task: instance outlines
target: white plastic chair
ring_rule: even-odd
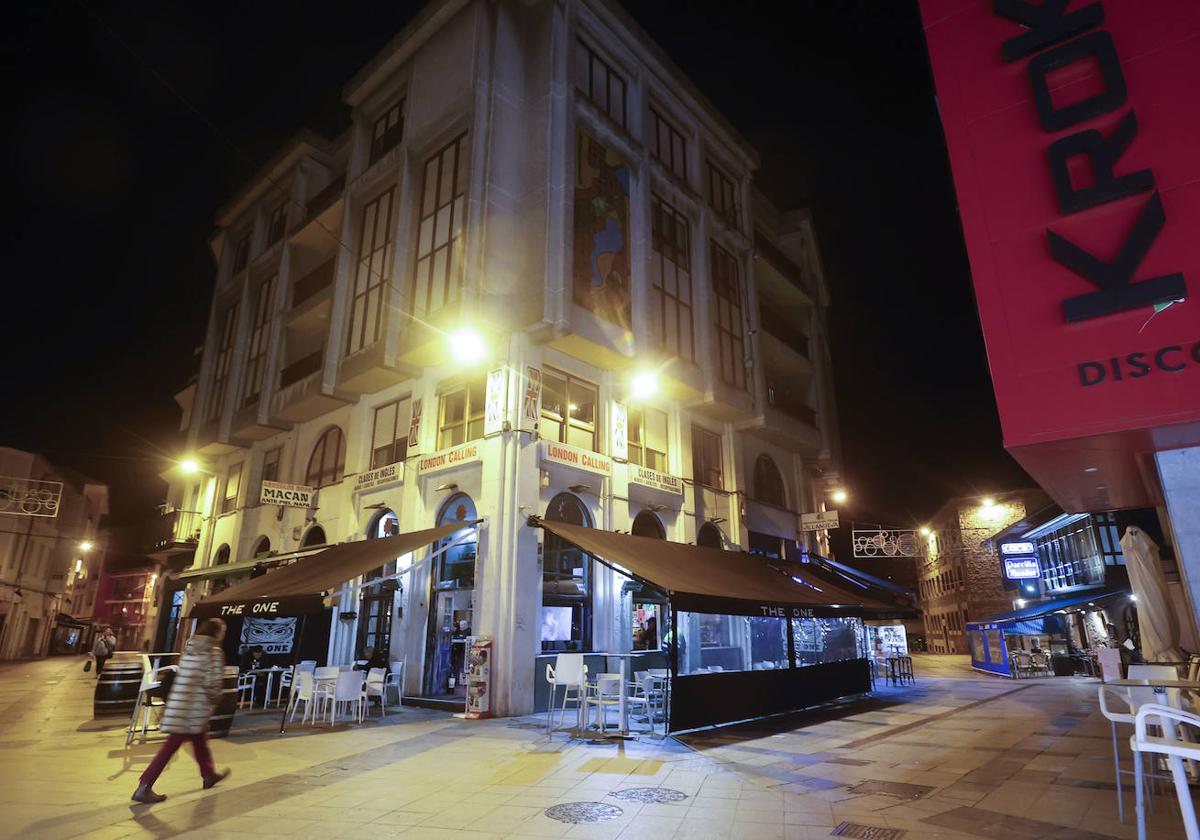
[[[1120,723],[1134,726],[1135,716],[1141,706],[1156,703],[1154,689],[1149,687],[1120,687],[1103,684],[1098,687],[1100,710],[1109,721],[1113,746],[1114,771],[1117,789],[1119,820],[1124,821],[1121,775],[1138,775],[1141,770],[1141,756],[1134,754],[1134,770],[1124,770],[1120,766],[1116,725]],[[1130,665],[1129,677],[1133,679],[1178,678],[1173,666],[1145,665]],[[1169,704],[1178,705],[1179,691],[1171,688],[1166,695]],[[1144,774],[1146,778],[1165,779],[1161,774]],[[1107,697],[1117,700],[1118,705],[1110,707]]]
[[[252,707],[257,674],[239,674],[237,681],[238,705],[238,709],[248,705]]]
[[[1176,730],[1176,724],[1200,728],[1200,715],[1153,703],[1146,703],[1138,709],[1135,721],[1135,731],[1131,739],[1131,747],[1140,759],[1134,763],[1137,782],[1137,815],[1139,840],[1146,840],[1144,789],[1140,756],[1144,753],[1167,756],[1188,840],[1200,840],[1200,834],[1183,759],[1200,760],[1200,746],[1183,740],[1181,731]],[[1162,735],[1158,736],[1149,735],[1147,724],[1160,726]]]
[[[301,671],[297,673],[290,701],[290,710],[289,722],[293,721],[301,701],[306,705],[302,717],[302,725],[311,716],[314,722],[319,714],[323,717],[323,704],[330,696],[326,690],[317,688],[312,671]]]
[[[387,687],[385,681],[386,674],[387,672],[385,668],[372,668],[367,672],[364,691],[366,698],[375,697],[380,697],[381,716],[386,715],[386,699]]]
[[[607,730],[607,712],[610,707],[620,707],[621,677],[620,673],[598,673],[596,677],[596,682],[588,685],[588,690],[584,701],[586,718],[588,708],[595,708],[595,726],[602,733]],[[618,721],[615,727],[620,728],[622,722]]]
[[[329,697],[330,724],[335,726],[339,704],[345,703],[351,706],[352,716],[360,723],[362,722],[366,696],[364,688],[362,672],[350,670],[338,672],[332,693]]]
[[[403,682],[404,668],[405,664],[404,661],[393,661],[385,680],[385,689],[394,687],[396,689],[397,705],[402,703]]]
[[[553,667],[547,662],[546,669],[546,680],[550,688],[550,696],[547,709],[547,731],[549,736],[553,731],[553,714],[557,687],[564,686],[564,692],[559,721],[560,727],[564,718],[568,700],[575,700],[581,717],[583,713],[582,703],[587,675],[587,669],[582,654],[559,653]]]
[[[631,690],[627,692],[626,702],[627,707],[639,706],[644,710],[652,732],[655,732],[654,699],[654,682],[650,677],[648,671],[637,671],[634,675],[634,681],[626,686]]]

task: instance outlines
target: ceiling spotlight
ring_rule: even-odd
[[[1026,600],[1022,598],[1018,598],[1016,601],[1016,605],[1018,608],[1022,608],[1026,606]]]
[[[1099,468],[1094,466],[1089,466],[1084,469],[1084,473],[1093,473],[1097,472]]]
[[[1135,602],[1138,600],[1138,596],[1134,593],[1133,592],[1130,596],[1130,600]]]

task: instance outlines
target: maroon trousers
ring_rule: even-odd
[[[208,742],[208,729],[198,734],[170,734],[140,778],[141,783],[152,787],[175,753],[186,742],[190,742],[202,777],[213,776],[216,772]]]

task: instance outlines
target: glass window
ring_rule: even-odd
[[[407,454],[407,446],[411,417],[411,403],[409,397],[375,408],[370,468],[374,469],[404,460]]]
[[[650,407],[630,407],[628,413],[628,462],[666,473],[668,467],[667,426],[667,413]]]
[[[395,188],[390,188],[364,207],[359,235],[358,261],[356,265],[346,350],[347,356],[372,345],[381,337],[386,286],[390,281],[390,247],[393,235],[393,203]]]
[[[716,350],[718,370],[721,380],[731,386],[742,389],[747,388],[746,375],[743,324],[743,310],[738,263],[732,255],[713,241],[711,247],[711,268],[716,334],[717,332]]]
[[[791,620],[797,667],[861,658],[866,656],[862,621],[858,618],[800,618]]]
[[[267,229],[267,248],[281,240],[285,232],[287,223],[286,212],[286,202],[281,203],[272,210],[269,217]]]
[[[345,443],[341,428],[334,426],[326,429],[315,445],[307,467],[305,484],[318,488],[340,482],[344,473],[345,451]]]
[[[542,383],[540,437],[553,440],[597,452],[596,420],[598,397],[598,387],[557,370],[547,367],[543,372]]]
[[[708,197],[709,203],[718,216],[729,225],[735,228],[739,227],[737,194],[734,182],[717,167],[710,162],[707,166]]]
[[[722,533],[718,527],[710,522],[706,522],[698,528],[696,542],[697,546],[724,550],[724,538]]]
[[[544,534],[543,557],[543,600],[541,642],[543,651],[586,651],[591,649],[591,557],[576,546],[547,531]],[[545,517],[548,521],[558,521],[591,527],[591,520],[582,502],[572,494],[564,493],[556,495],[549,503]]]
[[[611,66],[602,59],[580,39],[577,43],[576,58],[576,87],[583,95],[594,103],[601,111],[623,128],[626,127],[626,82]]]
[[[275,286],[277,275],[273,275],[259,284],[256,295],[243,388],[243,406],[249,405],[258,399],[264,384],[267,351],[268,347]]]
[[[486,378],[481,378],[441,394],[439,402],[439,424],[437,448],[442,449],[484,437],[483,433],[486,405]]]
[[[238,304],[234,303],[224,310],[217,338],[217,352],[215,358],[211,392],[209,396],[207,418],[208,422],[215,422],[219,420],[223,411],[225,401],[237,324]]]
[[[692,431],[693,465],[693,479],[701,484],[718,489],[723,489],[722,453],[721,436],[708,431],[699,427],[693,426]]]
[[[467,174],[470,150],[466,143],[467,133],[462,133],[426,161],[424,168],[417,237],[416,259],[414,275],[413,303],[416,313],[428,314],[458,303],[461,297],[463,278],[463,234],[466,217]]]
[[[782,475],[771,457],[763,453],[756,460],[754,471],[754,495],[757,500],[778,507],[786,507],[786,500]]]
[[[473,589],[475,580],[478,538],[477,527],[471,526],[455,532],[443,539],[439,547],[458,542],[441,553],[437,565],[437,575],[434,585],[435,589]],[[438,517],[438,525],[471,521],[477,518],[476,509],[472,499],[464,494],[457,494],[447,501]]]
[[[245,269],[248,263],[249,254],[250,238],[248,233],[238,239],[235,246],[232,268],[232,273],[236,274]]]
[[[220,510],[222,514],[230,512],[237,508],[242,464],[238,462],[229,466],[226,477],[222,502]]]
[[[280,469],[280,464],[282,448],[280,447],[267,451],[264,456],[261,479],[265,481],[279,481]]]
[[[682,134],[665,118],[656,109],[650,108],[652,134],[650,146],[652,154],[670,171],[686,181],[687,175],[686,141]]]
[[[790,667],[787,636],[788,618],[758,617],[680,612],[678,617],[680,640],[678,653],[680,675],[736,671],[781,669]]]
[[[688,361],[695,360],[695,345],[692,316],[692,285],[690,255],[690,228],[686,217],[657,195],[652,195],[651,206],[652,233],[651,282],[651,311],[649,321],[658,346],[668,353]]]
[[[401,142],[404,128],[403,113],[404,99],[388,109],[382,116],[377,119],[373,127],[369,158],[369,163],[373,164]]]

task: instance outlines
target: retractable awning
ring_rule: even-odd
[[[990,629],[994,627],[1003,627],[1043,618],[1062,612],[1072,612],[1105,599],[1130,594],[1128,589],[1117,590],[1095,590],[1041,603],[976,621],[967,622],[968,629]]]
[[[227,589],[196,604],[189,614],[190,619],[230,616],[293,616],[324,611],[326,596],[346,582],[367,573],[403,555],[429,545],[478,522],[474,520],[390,537],[338,544],[317,553],[301,557],[292,564]]]
[[[819,616],[860,615],[867,611],[894,610],[893,606],[847,591],[804,573],[788,574],[770,567],[761,556],[739,551],[729,551],[611,532],[558,522],[539,520],[542,527],[608,564],[619,566],[636,578],[667,591],[674,607],[686,611],[748,615],[808,615]]]
[[[195,567],[187,569],[174,576],[174,580],[193,582],[222,578],[249,572],[260,566],[270,566],[292,559],[297,556],[302,556],[299,551],[294,554],[276,555],[265,555],[253,559],[200,568]],[[307,553],[318,553],[311,549]]]

